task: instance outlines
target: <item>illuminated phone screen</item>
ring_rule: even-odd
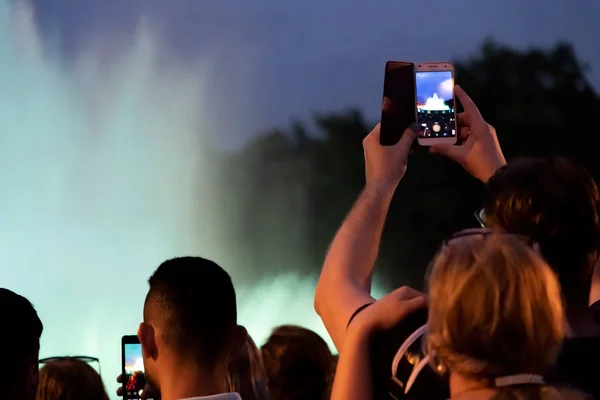
[[[452,137],[456,136],[455,110],[454,95],[454,80],[452,71],[436,71],[416,72],[416,88],[417,118],[418,122],[426,129],[422,130],[421,137],[432,138]]]
[[[123,346],[124,358],[124,364],[123,368],[124,380],[123,388],[124,392],[123,397],[125,399],[140,399],[140,397],[146,384],[141,344],[137,343],[125,343]]]

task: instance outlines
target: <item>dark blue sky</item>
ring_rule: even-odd
[[[600,47],[596,44],[599,36],[600,0],[548,0],[541,2],[518,0],[489,1],[475,0],[430,0],[424,3],[395,0],[306,0],[301,1],[269,0],[38,0],[39,14],[44,27],[54,26],[60,31],[68,49],[83,45],[87,37],[101,35],[107,42],[131,37],[138,15],[146,14],[167,32],[171,47],[180,57],[208,57],[219,67],[212,77],[207,95],[211,97],[210,112],[218,122],[212,128],[220,138],[244,137],[271,126],[285,124],[292,118],[304,118],[315,112],[339,110],[347,106],[361,106],[369,117],[377,118],[381,95],[385,60],[443,61],[466,55],[474,51],[484,38],[491,36],[502,43],[521,48],[531,45],[549,45],[560,39],[573,42],[579,57],[590,64],[589,79],[600,89]]]

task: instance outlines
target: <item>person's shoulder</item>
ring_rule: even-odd
[[[397,326],[390,330],[377,333],[372,339],[371,356],[373,380],[376,390],[376,400],[383,399],[389,400],[393,398],[441,400],[449,397],[447,380],[438,375],[430,368],[424,351],[423,340],[425,334],[428,315],[427,309],[418,311],[404,319]]]
[[[596,355],[600,354],[600,336],[593,336],[589,337],[585,337],[569,338],[565,340],[561,357],[569,357],[572,355],[577,355],[585,353],[590,355],[592,354]]]
[[[600,398],[600,387],[597,383],[598,378],[596,369],[594,365],[595,360],[600,359],[600,335],[593,337],[589,337],[569,338],[565,340],[562,351],[557,361],[556,367],[548,376],[548,381],[550,382],[569,386],[590,394],[595,398]]]

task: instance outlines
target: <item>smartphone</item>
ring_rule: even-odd
[[[396,144],[401,138],[403,132],[412,124],[416,122],[415,85],[414,64],[409,62],[391,61],[387,61],[385,68],[382,108],[380,131],[380,144],[384,146],[391,146]]]
[[[417,121],[422,127],[418,140],[419,146],[430,146],[436,144],[456,144],[457,136],[456,111],[454,97],[454,66],[449,62],[432,62],[428,63],[416,63],[414,69],[416,88],[415,94],[416,98]]]
[[[146,384],[142,354],[142,349],[138,337],[135,335],[127,335],[122,337],[122,359],[123,393],[123,399],[139,399],[143,391]]]

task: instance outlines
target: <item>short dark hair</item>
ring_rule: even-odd
[[[3,346],[2,359],[0,370],[0,385],[5,396],[8,392],[7,397],[18,396],[20,389],[26,382],[27,369],[32,365],[37,367],[40,345],[40,340],[43,329],[42,323],[35,309],[29,300],[14,292],[4,288],[0,288],[0,321],[2,321],[2,329],[0,329],[0,342]]]
[[[164,331],[164,339],[178,357],[185,359],[192,357],[194,361],[212,369],[220,361],[229,344],[237,324],[236,294],[229,274],[214,262],[200,257],[183,257],[169,260],[161,264],[149,280],[150,289],[144,307],[144,320],[159,323]]]
[[[600,248],[600,195],[593,177],[582,167],[564,158],[523,158],[512,161],[497,171],[486,184],[484,205],[486,222],[492,226],[498,226],[507,231],[529,236],[539,244],[541,253],[557,273],[564,289],[568,291],[575,290],[583,283],[589,283],[592,275],[594,262]]]

